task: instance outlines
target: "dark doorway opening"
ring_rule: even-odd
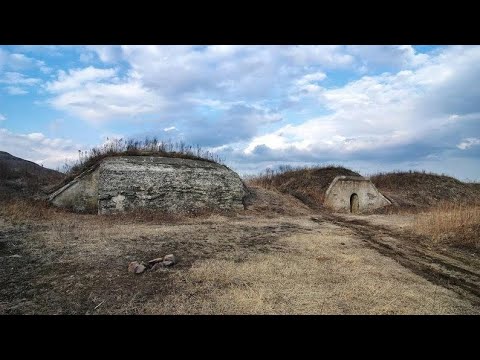
[[[350,198],[350,212],[353,213],[358,213],[359,211],[359,199],[357,194],[355,193],[353,193]]]

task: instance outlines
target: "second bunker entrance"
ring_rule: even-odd
[[[350,198],[350,212],[353,213],[358,213],[359,211],[359,199],[357,194],[355,193],[353,193]]]
[[[380,193],[375,187],[369,178],[365,178],[360,176],[336,176],[327,190],[325,196],[324,205],[332,210],[340,212],[361,213],[379,208],[391,204],[391,202]]]

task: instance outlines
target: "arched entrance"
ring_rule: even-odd
[[[350,198],[350,212],[353,213],[358,213],[359,211],[359,199],[357,194],[355,193],[353,193]]]

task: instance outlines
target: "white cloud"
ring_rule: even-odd
[[[0,113],[0,121],[4,121],[8,118],[6,116]]]
[[[354,62],[354,57],[346,52],[344,46],[332,45],[320,45],[316,46],[289,46],[285,47],[285,53],[288,59],[295,65],[303,65],[310,66],[319,65],[336,68],[337,67],[344,67],[350,65]]]
[[[120,60],[122,53],[121,46],[109,45],[106,46],[102,45],[90,45],[86,47],[86,49],[96,54],[100,60],[106,63],[113,63]],[[85,53],[81,55],[88,56]]]
[[[164,128],[164,131],[167,132],[171,131],[176,130],[176,127],[175,126],[171,126],[171,127]]]
[[[356,58],[356,60],[360,65],[360,67],[373,68],[380,66],[392,66],[396,68],[411,68],[421,66],[428,62],[429,58],[429,55],[422,53],[417,53],[411,45],[353,45],[346,48],[347,52]]]
[[[458,148],[462,150],[465,150],[475,145],[480,145],[480,138],[465,138],[467,139],[463,139],[463,141],[457,145],[457,149]]]
[[[67,161],[72,161],[78,159],[77,146],[71,140],[56,138],[47,138],[44,134],[40,133],[20,134],[9,131],[10,130],[0,128],[0,138],[1,150],[9,153],[15,156],[32,161],[50,168],[56,168],[62,165]]]
[[[314,118],[297,125],[287,125],[277,130],[255,137],[245,149],[245,154],[253,154],[256,148],[260,149],[264,146],[269,149],[284,151],[288,149],[294,149],[312,154],[331,151],[332,156],[379,151],[429,141],[433,143],[432,134],[436,133],[451,137],[455,134],[446,134],[448,125],[461,126],[469,119],[480,119],[478,104],[480,97],[480,88],[474,87],[473,83],[478,83],[480,71],[480,48],[451,47],[436,57],[424,62],[415,69],[400,71],[394,74],[388,73],[376,76],[365,76],[342,87],[330,89],[318,87],[315,93],[320,104],[328,108],[333,113]],[[476,144],[477,139],[469,138],[457,146],[464,149]],[[443,106],[447,102],[463,108],[448,107],[442,112],[438,111],[439,106]],[[458,89],[445,99],[444,89]],[[468,116],[451,115],[461,111],[471,111]],[[471,86],[465,86],[468,81],[474,81]],[[304,77],[297,83],[305,84]],[[480,132],[478,126],[475,131]]]
[[[151,112],[158,111],[164,105],[163,100],[150,90],[144,88],[140,83],[133,81],[118,84],[106,83],[89,83],[79,88],[59,94],[49,101],[56,109],[63,110],[84,119],[94,121],[110,119],[117,116],[122,117],[132,117]]]
[[[100,69],[90,66],[83,69],[72,69],[67,72],[60,71],[56,80],[49,82],[45,85],[46,90],[55,95],[48,102],[58,110],[62,110],[86,120],[93,121],[105,120],[117,117],[134,117],[145,113],[149,113],[160,110],[165,103],[156,93],[144,87],[139,81],[130,78],[118,79],[116,69]]]
[[[120,75],[120,70],[112,69],[97,69],[91,66],[84,69],[75,69],[60,73],[57,79],[48,83],[45,89],[57,95],[49,102],[58,109],[62,109],[90,120],[105,119],[137,112],[141,114],[161,110],[162,118],[169,118],[189,112],[192,117],[196,106],[205,106],[226,112],[233,107],[241,103],[252,106],[279,93],[275,101],[282,102],[282,95],[294,79],[303,78],[305,90],[310,89],[326,76],[324,72],[314,69],[319,66],[329,68],[345,67],[353,61],[353,57],[345,53],[344,46],[239,46],[225,45],[203,46],[126,46],[86,46],[80,57],[85,61],[89,59],[91,52],[95,52],[100,59],[107,64],[122,63],[130,65],[126,75]],[[84,90],[102,86],[99,84],[116,84],[108,87],[108,92],[115,87],[135,85],[137,94],[140,88],[145,96],[142,106],[132,105],[139,99],[134,95],[122,105],[126,110],[119,110],[119,105],[115,98],[107,96],[96,98],[97,92]],[[264,110],[271,115],[262,116],[272,122],[281,120],[282,116],[274,108]]]
[[[326,78],[326,74],[322,72],[314,72],[316,73],[307,74],[303,76],[298,80],[295,82],[299,85],[305,85],[314,82],[316,82],[324,80]]]
[[[101,81],[106,79],[110,79],[115,76],[117,71],[114,69],[100,69],[90,66],[83,69],[73,69],[66,72],[62,70],[59,71],[57,80],[49,82],[47,82],[45,86],[48,91],[53,92],[61,92],[79,88],[85,84],[90,82],[94,82]]]
[[[3,77],[0,78],[0,83],[2,83],[14,85],[21,85],[32,86],[37,84],[41,82],[41,80],[37,78],[32,78],[28,77],[23,74],[16,72],[6,72]]]
[[[46,73],[51,69],[46,66],[44,62],[27,56],[23,54],[19,53],[12,53],[4,49],[0,48],[0,71],[4,68],[16,71],[32,69],[37,68]]]
[[[7,93],[11,95],[24,95],[28,93],[29,92],[23,89],[23,88],[12,86],[8,86],[7,88],[6,86]]]

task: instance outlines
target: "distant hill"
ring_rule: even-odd
[[[6,152],[0,151],[0,198],[11,196],[31,196],[41,192],[43,187],[61,181],[65,175],[57,171],[43,167],[33,162],[16,157]]]
[[[466,183],[452,177],[430,173],[414,171],[398,172],[382,173],[372,176],[371,180],[380,191],[389,198],[397,205],[403,207],[426,207],[434,205],[441,201],[445,201],[463,203],[475,203],[480,201],[480,184],[474,183]]]

